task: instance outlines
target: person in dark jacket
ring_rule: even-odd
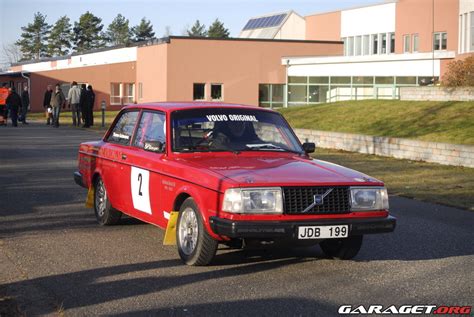
[[[95,102],[95,94],[93,90],[91,85],[89,85],[86,92],[85,99],[84,109],[85,113],[85,122],[84,127],[88,128],[89,127],[93,125],[93,110]]]
[[[26,120],[27,113],[29,109],[30,103],[29,93],[28,88],[27,86],[24,86],[23,91],[21,95],[22,106],[21,109],[21,120],[18,121],[20,121],[24,124],[28,124],[28,122]]]
[[[86,84],[81,84],[81,92],[80,97],[79,106],[81,110],[82,120],[85,126],[86,119],[85,121],[85,118],[87,111],[85,110],[86,106],[86,94],[87,96]],[[78,126],[80,126],[80,122],[78,122]]]
[[[48,85],[47,88],[47,89],[44,95],[43,106],[45,110],[45,115],[47,119],[47,125],[50,125],[52,120],[52,108],[50,104],[52,93],[52,85]]]
[[[10,112],[10,117],[12,121],[12,126],[17,127],[18,125],[18,112],[20,108],[21,110],[22,104],[21,98],[16,92],[16,91],[15,87],[11,87],[9,90],[9,96],[7,97],[6,104],[8,105]]]
[[[50,104],[52,108],[53,118],[53,127],[58,128],[59,126],[59,119],[61,110],[61,106],[64,110],[66,100],[61,88],[60,84],[58,82],[55,87],[55,91],[52,93],[51,98]]]

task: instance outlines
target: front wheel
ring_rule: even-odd
[[[98,176],[94,184],[94,209],[97,221],[101,226],[108,225],[113,225],[119,222],[122,214],[121,212],[113,208],[109,201],[106,189],[103,180]]]
[[[179,255],[185,264],[193,266],[203,266],[209,264],[215,256],[217,250],[218,242],[209,235],[204,227],[202,218],[197,206],[192,198],[187,198],[181,206],[178,218],[176,234]]]
[[[358,253],[360,249],[362,244],[363,236],[361,235],[359,236],[351,236],[347,238],[335,239],[329,239],[324,241],[320,243],[320,247],[327,256],[335,259],[344,260],[348,260],[354,258]]]

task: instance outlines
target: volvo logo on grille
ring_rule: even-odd
[[[306,208],[306,209],[301,212],[304,213],[305,213],[309,211],[315,207],[316,206],[320,206],[324,204],[324,198],[328,195],[333,191],[333,188],[330,188],[323,194],[322,195],[318,194],[314,195],[313,198],[313,203]]]

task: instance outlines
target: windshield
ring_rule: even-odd
[[[198,109],[176,111],[172,115],[173,151],[178,152],[255,151],[280,151],[302,153],[301,146],[282,116],[276,113],[254,109],[217,108]]]

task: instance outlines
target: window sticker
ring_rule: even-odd
[[[113,132],[113,137],[122,139],[129,140],[130,138],[130,136],[122,133]]]
[[[133,205],[135,209],[142,211],[149,214],[152,214],[150,202],[149,187],[149,171],[131,166],[131,186]]]
[[[229,115],[221,114],[217,114],[215,115],[207,115],[206,117],[208,121],[213,122],[233,121],[248,122],[258,122],[257,118],[253,115],[230,114]]]

